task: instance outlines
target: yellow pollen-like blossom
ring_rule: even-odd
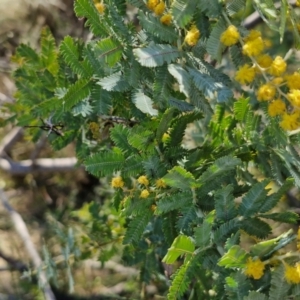
[[[235,80],[242,84],[246,84],[250,83],[254,80],[255,74],[255,69],[247,64],[241,66],[236,73],[235,78]]]
[[[185,42],[190,46],[195,46],[197,43],[200,37],[200,32],[196,26],[194,25],[192,25],[190,29],[187,33],[185,37]]]
[[[162,179],[157,179],[156,182],[156,187],[159,188],[166,188],[167,185],[166,184],[164,180]]]
[[[149,185],[149,181],[146,176],[142,175],[144,176],[140,176],[137,181],[141,184],[147,186]]]
[[[159,4],[159,0],[150,0],[147,2],[147,6],[150,10],[154,11],[155,7]]]
[[[269,69],[268,70],[269,73],[274,76],[279,76],[285,72],[286,70],[287,65],[283,58],[279,56],[277,56],[272,63]]]
[[[116,177],[114,177],[111,182],[111,186],[114,188],[122,188],[124,186],[124,182],[122,178],[123,177],[118,176]]]
[[[150,194],[148,190],[146,189],[144,189],[140,194],[140,198],[148,198]]]
[[[264,43],[261,37],[255,38],[257,39],[247,41],[243,46],[243,54],[247,55],[248,56],[257,56],[261,54],[264,49]]]
[[[220,40],[224,45],[229,46],[236,44],[238,42],[240,35],[237,29],[234,25],[230,25],[221,35]]]
[[[105,6],[103,2],[99,2],[101,3],[96,3],[95,6],[99,13],[102,14],[103,14],[105,10]]]
[[[285,265],[285,271],[284,276],[287,282],[291,284],[299,284],[300,282],[300,277],[296,266],[294,267],[289,265]]]
[[[156,212],[155,211],[157,207],[154,203],[153,205],[151,205],[150,209],[152,212]]]
[[[157,16],[162,15],[165,9],[165,4],[162,0],[154,9],[154,12]]]
[[[251,30],[248,35],[248,37],[247,35],[244,39],[245,42],[252,41],[256,39],[261,37],[261,32],[257,30]]]
[[[172,15],[170,14],[166,14],[164,15],[160,18],[160,22],[165,25],[167,25],[167,26],[171,24],[172,20]]]
[[[272,60],[271,56],[267,55],[268,54],[264,54],[259,56],[256,58],[256,61],[259,66],[258,68],[257,66],[257,71],[260,72],[262,71],[259,68],[259,67],[265,69],[269,68],[271,65],[273,60]]]
[[[299,116],[300,118],[300,113],[296,111],[297,112],[295,112],[291,114],[285,113],[282,115],[282,119],[280,123],[280,126],[285,130],[289,130],[289,131],[298,129],[300,127]]]
[[[258,259],[254,260],[253,261],[251,257],[247,259],[246,268],[244,272],[246,276],[251,277],[252,277],[255,279],[260,279],[263,275],[263,274],[265,267],[264,263],[260,260]]]
[[[284,102],[280,99],[276,99],[269,104],[268,109],[268,114],[272,117],[274,117],[278,115],[282,115],[286,110],[286,106]]]
[[[272,41],[268,39],[264,39],[264,44],[266,49],[267,47],[267,49],[272,47],[273,45]]]
[[[286,75],[285,77],[287,84],[287,86],[291,89],[300,89],[300,74],[298,72],[294,72],[294,73],[290,75]]]
[[[290,91],[287,96],[289,101],[295,106],[298,107],[300,107],[300,90],[298,89],[294,89]]]
[[[272,100],[274,97],[276,93],[276,90],[274,86],[270,84],[265,84],[261,86],[260,86],[257,92],[257,99],[260,101],[265,101]]]

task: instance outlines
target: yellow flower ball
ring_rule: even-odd
[[[268,70],[269,73],[274,76],[279,76],[285,72],[286,70],[287,65],[283,58],[279,56],[277,56],[272,63],[269,69]]]
[[[285,77],[287,84],[287,86],[291,89],[300,89],[300,74],[298,72],[294,72],[294,73],[290,75],[286,75]]]
[[[268,114],[272,117],[274,117],[278,115],[281,115],[286,112],[286,106],[284,102],[280,99],[276,99],[269,104],[268,109]]]
[[[294,267],[289,265],[285,265],[285,271],[284,276],[287,282],[291,284],[299,284],[300,282],[300,277],[298,272],[297,267]]]
[[[166,14],[164,15],[160,18],[160,22],[165,25],[169,26],[171,24],[172,20],[172,15],[170,14]]]
[[[234,25],[230,25],[221,35],[220,40],[224,45],[229,46],[236,44],[238,42],[240,35],[237,29]]]
[[[101,3],[96,3],[95,6],[99,13],[102,14],[103,14],[105,10],[105,6],[103,2],[99,2]]]
[[[141,184],[147,186],[149,185],[149,179],[148,181],[147,176],[140,176],[137,181]]]
[[[263,276],[265,267],[264,263],[259,259],[254,260],[253,261],[251,257],[247,259],[246,268],[244,272],[246,276],[251,277],[252,277],[257,280],[258,279],[259,279]]]
[[[200,32],[196,26],[194,25],[192,25],[190,30],[187,33],[185,37],[185,42],[190,46],[195,46],[197,43],[200,37]]]
[[[118,176],[116,177],[114,177],[111,182],[111,186],[114,188],[122,188],[124,185],[124,180],[123,182],[122,177]]]
[[[300,107],[300,90],[298,89],[294,89],[290,91],[287,96],[289,101],[295,106],[298,107]]]
[[[158,16],[163,14],[165,9],[165,4],[162,0],[154,9],[154,12],[157,16],[158,14]]]
[[[264,54],[259,56],[256,58],[256,61],[258,65],[256,68],[257,72],[261,72],[260,68],[265,69],[269,68],[271,65],[273,61],[271,57],[272,56],[266,55],[268,54]]]
[[[155,7],[159,4],[159,0],[150,0],[147,2],[147,6],[150,10],[154,11]]]
[[[300,126],[299,117],[300,119],[300,113],[296,111],[297,112],[290,113],[292,114],[285,113],[282,115],[282,119],[280,123],[280,125],[284,130],[288,130],[290,131],[298,129]]]
[[[254,80],[255,74],[255,69],[247,64],[246,64],[242,66],[241,66],[236,73],[235,78],[235,80],[239,82],[241,84],[246,84],[250,83]]]
[[[265,101],[272,100],[274,97],[276,93],[276,90],[274,86],[270,84],[265,84],[261,86],[260,86],[257,92],[257,99],[260,101]]]
[[[264,43],[261,37],[255,38],[257,39],[247,41],[243,46],[243,54],[247,55],[248,56],[257,56],[261,54],[264,49]]]
[[[167,185],[166,184],[164,180],[162,179],[157,179],[156,182],[156,187],[159,188],[166,188]]]
[[[140,198],[148,198],[150,194],[148,190],[146,189],[144,189],[140,194]]]

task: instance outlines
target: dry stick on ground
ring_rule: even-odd
[[[6,153],[12,148],[14,144],[22,138],[23,134],[23,128],[19,127],[16,127],[9,132],[3,139],[0,145],[0,169],[1,169],[13,175],[22,175],[27,174],[33,172],[61,172],[74,170],[78,161],[75,157],[65,158],[57,158],[53,159],[47,158],[35,159],[40,149],[37,149],[38,152],[33,154],[33,159],[16,162],[10,159]]]
[[[49,284],[45,273],[42,269],[42,261],[37,251],[34,246],[33,242],[32,242],[28,231],[25,223],[19,213],[16,212],[10,205],[4,192],[0,187],[0,197],[3,205],[9,213],[16,230],[20,237],[33,263],[35,268],[41,270],[37,274],[42,289],[46,300],[56,300],[54,293],[53,293]]]

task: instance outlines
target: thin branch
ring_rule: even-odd
[[[1,169],[14,175],[21,175],[30,173],[35,172],[61,172],[74,170],[76,168],[77,160],[74,156],[69,158],[56,158],[52,159],[48,158],[44,158],[32,160],[25,160],[18,162],[13,161],[8,159],[0,158],[0,169]]]
[[[250,15],[244,20],[243,25],[245,27],[248,29],[250,29],[254,28],[254,27],[262,22],[262,18],[261,17],[257,11],[256,11]],[[291,0],[289,1],[288,1],[290,5],[295,6],[296,0]],[[274,4],[277,9],[280,8],[281,3],[279,2]]]
[[[49,284],[47,280],[46,273],[42,269],[42,261],[36,249],[35,248],[25,223],[19,213],[17,213],[9,203],[4,191],[0,187],[0,197],[3,205],[9,213],[16,230],[20,237],[36,269],[40,269],[37,275],[46,300],[56,300],[54,293],[53,293]]]
[[[0,144],[0,156],[4,156],[13,146],[14,144],[22,138],[23,134],[23,128],[21,127],[15,127],[3,138]]]

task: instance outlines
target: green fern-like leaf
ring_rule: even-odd
[[[146,160],[144,159],[143,163],[143,167],[146,175],[150,178],[162,178],[166,173],[167,172],[166,167],[160,160],[157,156],[151,156]]]
[[[245,64],[246,62],[245,56],[242,54],[242,50],[241,47],[237,46],[238,45],[234,45],[230,47],[229,51],[231,59],[235,67],[238,68],[240,66]]]
[[[173,122],[171,131],[170,136],[170,140],[168,144],[172,147],[173,146],[177,146],[178,144],[179,146],[182,141],[184,134],[186,128],[188,124],[200,119],[203,117],[202,113],[195,111],[182,116],[177,117]]]
[[[196,185],[196,181],[194,177],[191,173],[187,171],[183,168],[179,166],[176,166],[169,170],[167,175],[165,175],[163,179],[169,186],[181,189],[183,190],[188,189],[194,188]]]
[[[271,284],[271,286],[269,294],[269,299],[272,300],[286,299],[288,294],[288,290],[290,289],[290,285],[288,284],[284,275],[285,269],[284,265],[282,264],[274,270],[272,273]]]
[[[213,165],[208,168],[200,177],[198,181],[204,184],[208,183],[212,181],[220,175],[221,175],[235,169],[237,166],[241,164],[241,160],[237,158],[229,156],[226,156],[219,158],[215,161]]]
[[[155,80],[153,86],[153,98],[156,103],[160,104],[160,102],[166,102],[166,101],[170,96],[170,92],[171,94],[173,80],[167,69],[165,65],[157,68],[155,76]]]
[[[221,44],[220,39],[221,34],[225,31],[226,27],[226,25],[222,19],[220,19],[213,29],[209,38],[207,42],[207,52],[215,59],[219,62],[220,62],[222,55],[221,55],[224,48],[225,47]],[[210,1],[208,2],[204,0],[200,2],[205,2],[210,5],[212,5]]]
[[[165,42],[172,43],[176,42],[178,38],[178,36],[174,29],[171,27],[165,26],[160,22],[158,18],[157,18],[151,14],[146,14],[142,11],[140,9],[139,14],[139,19],[142,27],[146,32],[151,34],[155,37],[156,37]]]
[[[285,223],[296,224],[299,219],[299,217],[297,213],[291,212],[283,212],[281,213],[264,214],[260,214],[259,217],[260,217],[273,220],[278,222]]]
[[[288,178],[276,193],[271,194],[270,196],[266,197],[262,204],[259,208],[259,212],[261,213],[265,213],[273,209],[283,196],[292,188],[294,181],[292,178]]]
[[[131,133],[130,129],[124,126],[125,125],[118,124],[113,127],[110,132],[111,133],[110,136],[112,140],[119,149],[124,153],[133,153],[131,152],[138,153],[136,150],[136,149],[131,146],[128,141],[128,138]]]
[[[82,17],[87,19],[86,25],[89,26],[93,34],[97,36],[103,37],[108,35],[108,30],[102,22],[101,22],[99,13],[96,8],[92,0],[76,0],[74,6],[75,14],[76,12],[77,17]]]
[[[197,212],[195,206],[192,205],[192,206],[183,207],[180,212],[181,212],[181,214],[176,224],[176,227],[179,231],[189,235],[193,234],[192,233],[193,227],[195,226],[197,218]]]
[[[174,275],[172,275],[172,283],[168,293],[167,298],[169,300],[175,300],[180,299],[180,298],[184,293],[187,289],[189,285],[189,279],[187,275],[187,270],[190,264],[190,260],[186,262],[178,269]]]
[[[270,225],[258,218],[251,218],[249,219],[243,220],[240,224],[240,229],[244,230],[246,232],[250,235],[255,236],[261,239],[265,238],[271,233],[272,229],[270,226]]]
[[[120,170],[121,169],[123,165],[125,160],[124,155],[119,151],[115,151],[117,152],[100,152],[91,156],[91,157],[87,158],[85,162],[86,170],[92,174],[96,176],[102,176],[111,175],[116,171]]]
[[[172,76],[176,79],[179,85],[179,91],[185,94],[185,96],[189,97],[191,85],[191,77],[188,73],[181,65],[175,64],[169,64],[168,66],[168,70]]]
[[[137,59],[142,66],[149,67],[154,67],[161,66],[165,63],[170,63],[180,56],[178,55],[180,54],[178,49],[170,45],[166,44],[153,44],[155,43],[151,44],[147,47],[143,48],[137,48],[133,50],[134,53]]]
[[[222,189],[218,190],[214,195],[216,211],[216,215],[218,219],[223,220],[229,220],[237,216],[237,212],[235,202],[235,200],[232,194],[233,190],[233,186],[232,185],[228,185]]]
[[[199,2],[198,0],[198,5],[197,7],[210,18],[214,18],[218,17],[221,13],[222,9],[222,7],[221,3],[217,0],[208,1],[204,0],[200,0]]]
[[[72,69],[75,73],[80,75],[83,77],[89,78],[91,77],[93,73],[91,65],[86,61],[85,60],[81,62],[80,57],[78,45],[70,36],[66,36],[60,46],[60,52],[66,62]]]
[[[164,133],[166,133],[169,127],[171,121],[176,110],[175,108],[171,108],[167,110],[166,110],[161,118],[160,122],[157,129],[156,136],[157,141],[160,143]]]
[[[239,227],[240,223],[235,219],[230,220],[230,221],[223,224],[215,231],[214,236],[214,242],[218,243],[223,242],[231,235],[229,234],[236,232]]]
[[[194,0],[190,0],[186,1],[182,0],[176,0],[172,2],[171,13],[173,17],[175,22],[177,23],[179,27],[184,28],[191,20],[196,6],[198,1]]]
[[[248,217],[253,215],[259,212],[261,207],[264,203],[267,196],[268,191],[265,188],[269,183],[268,179],[260,182],[253,185],[246,195],[243,197],[242,202],[239,207],[239,214],[243,216]]]
[[[144,214],[138,215],[129,223],[129,226],[126,232],[124,237],[123,242],[124,245],[128,244],[137,243],[140,239],[145,229],[151,218],[152,214],[149,208],[145,208],[145,209],[143,213]]]
[[[112,39],[111,38],[107,38],[102,40],[101,40],[96,44],[94,48],[95,54],[98,58],[99,60],[104,59],[107,64],[111,67],[112,67],[121,59],[122,51],[122,47],[116,42]]]
[[[114,91],[123,92],[129,90],[130,86],[124,75],[123,76],[122,72],[117,72],[113,74],[103,78],[99,81],[98,82],[99,86],[100,84],[102,88],[108,91]]]
[[[245,8],[246,2],[245,0],[231,0],[226,3],[226,9],[229,16],[231,16],[239,12]]]
[[[49,29],[45,27],[42,31],[41,36],[41,54],[40,56],[42,65],[48,69],[53,75],[57,74],[59,67],[58,62],[58,58],[55,41]]]
[[[99,85],[94,85],[92,88],[91,92],[90,99],[92,103],[95,108],[95,112],[99,115],[107,115],[109,112],[112,105],[112,94],[105,90]]]
[[[91,89],[92,87],[92,83],[87,79],[79,79],[75,84],[70,86],[67,91],[62,100],[63,106],[66,110],[71,108],[79,102],[87,98],[90,94]]]
[[[142,90],[138,90],[132,94],[132,101],[138,109],[142,111],[144,113],[154,116],[158,114],[158,112],[157,110],[153,108],[153,102],[150,97],[148,97]]]
[[[87,44],[85,48],[84,46],[83,53],[83,55],[87,61],[88,61],[92,68],[95,75],[96,73],[97,77],[101,78],[105,76],[105,68],[104,68],[102,63],[98,58],[96,55],[96,54],[94,49],[96,44],[94,41]]]
[[[169,196],[165,197],[157,202],[157,207],[156,211],[159,215],[160,214],[166,213],[175,210],[179,210],[183,208],[184,207],[189,207],[192,203],[192,193],[188,191],[187,192],[177,193],[175,193],[171,196]]]
[[[142,173],[143,169],[143,158],[135,155],[127,158],[123,166],[121,171],[123,176],[127,177],[131,177],[129,176],[135,177]]]
[[[200,248],[200,249],[203,248],[207,247],[210,244],[211,240],[211,235],[207,233],[211,232],[212,226],[209,222],[205,221],[200,226],[195,228],[194,233],[194,237],[196,246]]]
[[[268,299],[266,295],[255,291],[250,291],[248,295],[242,299],[246,300],[268,300]]]

